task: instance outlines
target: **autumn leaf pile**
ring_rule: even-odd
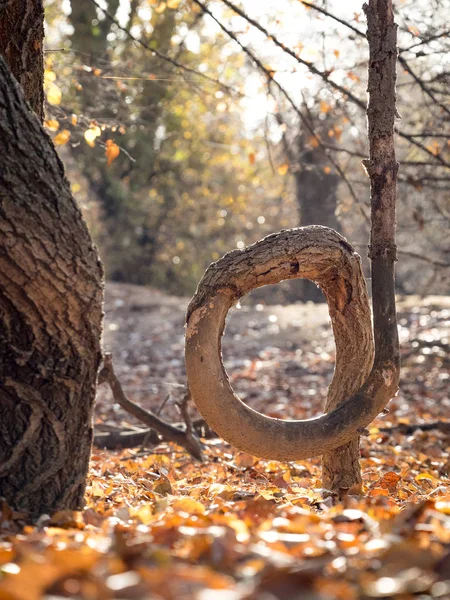
[[[205,463],[196,462],[179,448],[164,443],[143,453],[138,449],[110,452],[94,449],[86,496],[86,508],[80,512],[64,512],[41,518],[35,527],[22,526],[20,517],[3,504],[1,519],[0,564],[0,600],[34,600],[40,598],[125,599],[268,599],[350,600],[360,598],[450,598],[450,438],[445,430],[405,432],[402,427],[424,422],[445,421],[448,417],[450,302],[438,299],[420,304],[400,304],[399,324],[403,350],[402,390],[390,404],[390,412],[376,420],[363,438],[361,451],[365,496],[348,496],[343,502],[326,496],[320,488],[320,459],[289,463],[259,460],[214,439],[205,441]],[[317,414],[332,371],[333,341],[329,328],[321,318],[323,307],[295,308],[291,312],[311,311],[302,332],[297,332],[289,308],[245,306],[230,323],[224,351],[233,386],[254,408],[278,416],[302,418]],[[114,345],[117,370],[130,397],[155,410],[170,390],[173,397],[183,392],[182,341],[183,302],[156,296],[142,299],[133,286],[110,287],[106,343]],[[106,391],[100,391],[96,421],[110,427],[139,425],[113,405]],[[171,398],[162,415],[177,418]],[[282,328],[283,315],[289,315],[290,327]]]

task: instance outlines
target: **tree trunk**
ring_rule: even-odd
[[[43,50],[44,28],[44,10],[42,0],[15,0],[0,2],[0,52],[4,57],[13,75],[22,87],[25,97],[42,123],[44,116],[44,96],[43,85],[44,71]]]
[[[295,174],[295,188],[301,226],[312,225],[323,225],[339,231],[339,225],[335,213],[337,206],[337,188],[340,177],[334,173],[327,173],[322,169],[327,163],[327,159],[321,147],[309,150],[305,149],[305,135],[298,138],[298,152],[300,156]],[[311,282],[304,280],[302,287],[302,297],[303,301],[323,302],[323,296],[319,288]]]
[[[393,21],[392,0],[372,0],[365,8],[368,21],[368,36],[370,54],[369,71],[369,99],[368,112],[370,159],[364,163],[371,179],[371,199],[372,215],[371,243],[369,256],[371,260],[374,321],[374,331],[378,358],[398,357],[398,341],[396,325],[394,280],[394,266],[396,258],[395,229],[396,184],[398,167],[395,157],[394,137],[396,62],[396,26]],[[322,478],[324,487],[336,491],[341,495],[346,489],[352,492],[360,491],[362,483],[359,460],[359,437],[322,456]],[[349,389],[332,389],[334,382],[330,387],[326,407],[327,412],[337,407],[346,397],[357,390],[367,378],[369,371],[357,370],[355,380],[349,383]]]
[[[33,517],[60,509],[82,507],[93,432],[92,417],[98,367],[101,356],[102,296],[102,267],[79,209],[73,198],[60,161],[48,137],[25,102],[22,91],[0,57],[0,273],[0,493],[13,508],[28,512]],[[29,102],[38,106],[38,95]]]
[[[398,164],[396,160],[394,131],[396,111],[397,26],[394,21],[392,0],[369,0],[363,7],[367,17],[368,27],[367,36],[370,50],[368,87],[369,99],[367,113],[368,119],[369,159],[363,162],[371,181],[371,231],[369,253],[371,261],[373,312],[375,347],[375,364],[386,370],[392,370],[394,381],[399,379],[400,355],[396,316],[395,289],[396,235],[396,213]]]
[[[320,454],[325,455],[324,479],[327,486],[339,493],[360,476],[357,461],[357,433],[371,422],[397,392],[400,366],[394,290],[396,181],[398,166],[395,159],[394,137],[396,62],[396,26],[393,19],[392,0],[370,0],[369,6],[365,5],[368,22],[368,38],[370,51],[368,120],[369,126],[370,160],[363,161],[371,180],[372,221],[370,255],[372,262],[372,277],[375,348],[373,366],[365,382],[357,389],[371,363],[370,336],[363,324],[369,316],[368,306],[364,309],[366,293],[362,271],[351,246],[333,230],[315,226],[284,231],[272,235],[241,251],[231,252],[209,267],[188,307],[186,338],[186,369],[193,398],[202,415],[214,431],[242,450],[261,457],[284,460],[299,460]],[[252,289],[296,277],[305,277],[320,284],[328,301],[337,350],[336,369],[327,404],[328,412],[323,416],[303,421],[283,421],[265,416],[245,405],[233,391],[223,365],[220,345],[227,314],[231,306]],[[338,366],[348,370],[343,378]],[[359,359],[361,374],[356,368]]]

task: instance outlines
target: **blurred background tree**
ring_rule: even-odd
[[[325,224],[344,232],[365,256],[368,236],[368,182],[360,162],[366,156],[365,85],[367,47],[359,2],[305,2],[290,0],[234,3],[222,0],[206,3],[196,0],[47,0],[47,67],[46,71],[47,125],[60,149],[72,182],[104,260],[108,279],[155,286],[176,294],[191,294],[208,264],[227,251],[251,243],[270,232],[300,224]],[[398,290],[403,292],[440,293],[448,289],[450,257],[448,231],[450,223],[449,80],[448,30],[443,2],[405,1],[398,4],[400,63],[398,88],[400,181]],[[321,299],[315,287],[295,289],[305,299]]]

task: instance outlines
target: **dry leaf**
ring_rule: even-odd
[[[54,105],[59,105],[61,102],[62,97],[62,93],[59,87],[54,83],[50,83],[47,89],[47,100],[49,104]]]
[[[106,140],[106,146],[105,153],[107,160],[107,165],[109,165],[118,157],[120,153],[120,149],[118,145],[111,139]]]
[[[47,120],[44,122],[44,126],[51,131],[55,132],[56,131],[58,130],[60,125],[58,121],[53,119],[49,119],[51,120]]]
[[[69,130],[65,129],[66,130],[61,130],[54,138],[53,140],[54,144],[58,146],[65,145],[69,141],[71,136],[71,132]]]
[[[100,136],[101,134],[101,130],[99,126],[94,125],[89,128],[89,129],[85,131],[84,136],[85,140],[88,144],[89,146],[94,147],[96,138]]]

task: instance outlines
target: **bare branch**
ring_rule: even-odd
[[[242,50],[246,53],[257,66],[262,73],[266,76],[269,86],[273,83],[289,103],[303,124],[314,138],[323,151],[329,161],[334,167],[345,183],[363,218],[368,222],[368,218],[363,209],[359,198],[355,192],[351,183],[340,165],[328,151],[321,139],[299,109],[292,98],[285,89],[278,81],[274,79],[272,74],[262,63],[251,50],[240,42],[235,33],[230,30],[220,21],[213,14],[200,0],[191,0],[196,4],[217,23],[220,28],[234,41],[239,45]]]
[[[197,460],[202,461],[201,445],[197,437],[192,432],[188,437],[187,433],[167,423],[151,412],[143,409],[131,401],[126,397],[120,382],[115,373],[111,354],[105,354],[103,360],[103,367],[100,372],[98,378],[98,384],[107,382],[113,392],[114,401],[124,409],[149,427],[156,431],[167,441],[171,441],[185,448]]]
[[[362,110],[366,111],[366,104],[349,90],[330,79],[329,73],[321,71],[315,67],[312,63],[301,58],[294,51],[278,40],[274,34],[269,32],[256,21],[250,17],[241,9],[228,0],[222,0],[223,3],[261,32],[277,46],[293,58],[299,63],[305,66],[314,74],[318,76],[331,87],[343,94]],[[450,168],[450,164],[439,154],[435,154],[413,137],[397,129],[397,134],[406,139],[413,145],[419,148],[446,167]],[[331,13],[322,9],[319,10],[315,5],[303,2],[311,8],[315,9],[342,24],[361,37],[366,37],[363,32],[335,16]],[[429,90],[424,82],[421,83],[426,87],[428,95],[432,94],[433,99],[442,109],[444,106],[434,98],[434,93]],[[198,4],[197,0],[193,0]],[[403,60],[405,64],[408,64]]]
[[[434,94],[421,78],[414,72],[405,59],[401,56],[399,56],[398,59],[400,63],[416,82],[424,92],[426,94],[432,99],[434,103],[438,106],[445,112],[450,116],[450,109],[437,99]]]
[[[97,0],[91,0],[92,3],[112,22],[132,40],[157,57],[167,62],[175,67],[184,71],[195,75],[228,91],[233,93],[240,94],[239,91],[224,83],[201,72],[186,66],[174,59],[166,55],[151,47],[140,39],[135,37],[127,28],[122,26],[113,15],[112,15],[105,9],[101,7]]]

